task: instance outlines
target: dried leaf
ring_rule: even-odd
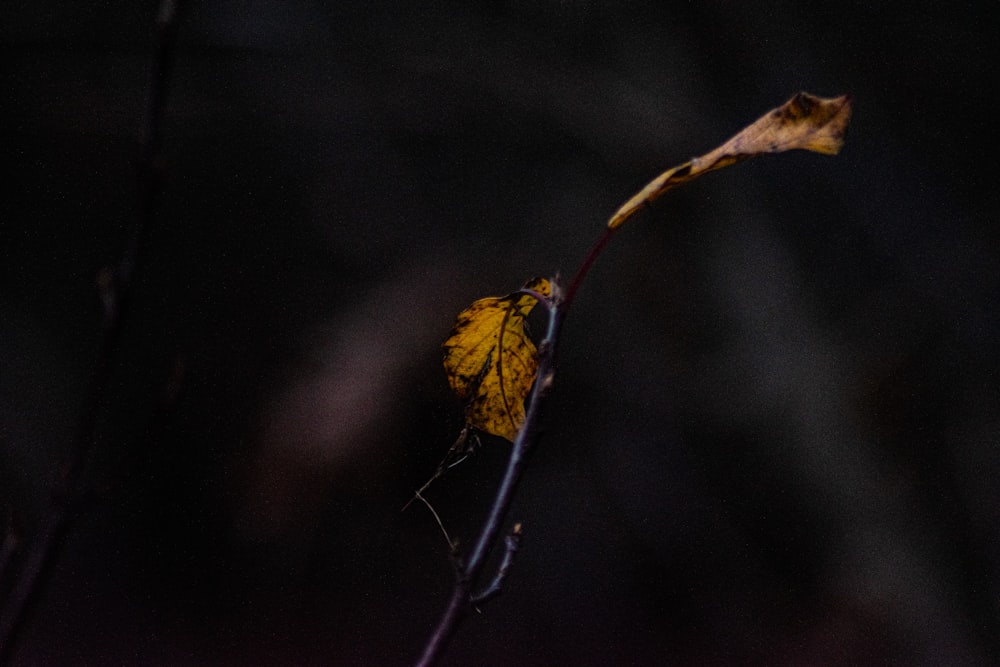
[[[466,418],[468,423],[483,431],[513,441],[524,420],[524,402],[534,381],[537,369],[537,351],[526,330],[526,318],[537,302],[535,297],[520,291],[503,297],[489,297],[478,300],[459,314],[450,336],[443,344],[445,370],[452,388],[459,397],[466,401]],[[538,277],[523,286],[548,297],[551,289],[549,281]]]
[[[845,131],[850,119],[852,109],[850,97],[822,98],[800,92],[781,106],[772,110],[713,151],[667,171],[656,178],[617,210],[608,223],[608,227],[617,228],[642,208],[673,188],[691,181],[704,174],[765,153],[776,153],[796,149],[802,149],[830,155],[838,153],[843,143]]]

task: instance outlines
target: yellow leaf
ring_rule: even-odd
[[[537,369],[537,351],[526,330],[526,318],[537,302],[536,297],[518,292],[502,297],[489,297],[478,300],[459,314],[450,336],[443,344],[444,365],[451,387],[460,398],[466,401],[466,418],[468,423],[485,432],[513,441],[524,420],[524,402],[534,381]],[[551,288],[548,280],[537,278],[525,284],[524,288],[549,296]]]
[[[845,131],[850,119],[852,109],[850,97],[822,98],[800,92],[781,106],[772,110],[744,129],[724,144],[710,152],[671,169],[660,175],[618,209],[608,222],[608,228],[617,228],[642,208],[673,188],[691,181],[704,174],[765,153],[776,153],[796,149],[802,149],[830,155],[838,153],[843,143]]]

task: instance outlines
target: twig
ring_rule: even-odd
[[[450,537],[441,520],[440,517],[428,500],[418,491],[415,495],[415,499],[418,499],[423,502],[432,514],[449,545],[449,550],[454,551],[456,544]]]
[[[553,283],[546,333],[538,348],[539,359],[536,380],[528,400],[524,422],[514,441],[504,476],[498,488],[488,516],[468,558],[459,569],[452,595],[442,616],[428,641],[416,667],[428,667],[436,663],[473,605],[472,591],[477,584],[490,553],[493,549],[524,469],[528,455],[538,441],[540,433],[539,418],[542,405],[553,384],[556,342],[568,303],[563,301],[557,284]],[[500,568],[492,582],[482,593],[489,593],[487,599],[495,597],[510,568],[517,545],[516,540],[513,549],[509,546]],[[498,591],[491,591],[492,583],[497,585]]]
[[[515,523],[511,531],[505,538],[505,551],[500,565],[493,579],[487,587],[479,593],[473,596],[470,601],[473,606],[481,605],[500,594],[504,582],[511,569],[519,547],[522,534],[522,523]]]
[[[435,481],[445,474],[449,470],[466,459],[474,446],[469,439],[472,433],[472,427],[467,423],[460,432],[458,437],[439,464],[434,474],[415,492],[413,497],[404,505],[401,511],[405,511],[416,499],[427,501],[420,497],[431,485]]]
[[[545,336],[538,346],[538,363],[536,380],[528,400],[523,424],[514,441],[504,478],[498,488],[488,516],[468,560],[459,568],[456,583],[446,609],[425,647],[416,667],[429,667],[437,662],[461,623],[474,605],[484,603],[498,595],[513,563],[521,538],[520,523],[516,525],[505,541],[506,549],[500,565],[490,584],[474,597],[471,592],[482,574],[483,568],[495,544],[529,454],[540,437],[539,418],[543,402],[554,382],[556,344],[561,327],[578,287],[615,232],[614,228],[608,228],[589,251],[566,290],[563,294],[557,280],[552,280],[552,295],[547,298],[541,294],[532,294],[541,303],[546,305],[548,313],[548,324]]]
[[[154,52],[152,57],[150,86],[137,167],[139,191],[137,197],[138,207],[136,224],[115,271],[103,270],[98,277],[99,296],[102,302],[104,319],[100,348],[92,381],[69,456],[54,489],[51,507],[31,543],[9,595],[0,608],[0,665],[6,665],[13,659],[19,637],[33,603],[37,598],[77,513],[75,500],[84,472],[99,438],[98,419],[102,410],[112,370],[121,346],[123,325],[127,315],[134,277],[141,264],[161,185],[159,169],[163,117],[169,80],[174,60],[180,0],[161,0],[158,9]]]

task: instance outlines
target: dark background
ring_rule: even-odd
[[[509,292],[534,275],[571,274],[615,208],[658,172],[708,150],[798,90],[855,96],[855,114],[842,155],[786,154],[727,169],[672,194],[624,228],[594,267],[567,322],[546,429],[512,512],[527,534],[505,592],[462,627],[446,665],[866,664],[985,665],[1000,660],[997,200],[994,172],[996,67],[988,59],[998,23],[995,3],[604,2],[596,0],[416,3],[223,0],[191,4],[180,21],[178,56],[164,121],[164,184],[122,349],[100,418],[101,445],[87,478],[88,499],[26,629],[17,664],[404,665],[414,660],[446,601],[453,578],[445,541],[426,508],[399,509],[433,470],[461,427],[462,414],[442,375],[439,347],[458,312],[477,297]],[[156,2],[6,2],[0,10],[0,250],[0,510],[11,529],[27,539],[38,524],[81,414],[100,339],[97,273],[115,263],[137,215],[136,158],[144,115]],[[503,466],[507,445],[485,438],[481,450],[428,492],[451,534],[469,543]]]

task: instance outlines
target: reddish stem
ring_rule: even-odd
[[[568,287],[563,300],[563,308],[564,312],[568,309],[572,302],[579,286],[602,251],[610,240],[617,228],[606,228],[605,231],[591,248],[584,260],[579,267]]]

